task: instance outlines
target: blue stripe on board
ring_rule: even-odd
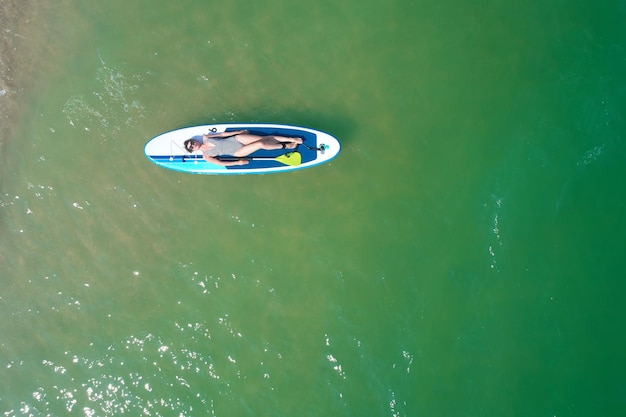
[[[179,165],[179,169],[185,171],[193,171],[199,168],[194,169],[194,166],[199,166],[196,164],[209,164],[201,157],[196,155],[190,156],[160,156],[148,155],[157,164],[165,166],[177,164]],[[281,163],[270,159],[266,160],[259,160],[249,161],[249,163],[245,165],[229,166],[225,169],[241,170],[263,168],[267,168],[285,166]],[[184,165],[189,165],[189,169],[185,169]]]

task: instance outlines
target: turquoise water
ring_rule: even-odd
[[[623,2],[479,3],[400,1],[385,2],[181,1],[174,3],[64,0],[43,9],[43,53],[33,61],[38,76],[23,93],[24,106],[1,160],[0,251],[3,284],[0,290],[0,410],[7,416],[85,415],[224,416],[622,416],[626,408],[626,338],[623,331],[626,254],[624,213],[626,69],[626,7]],[[295,173],[231,178],[186,175],[154,167],[143,157],[144,142],[161,132],[188,125],[230,121],[295,124],[327,131],[341,140],[343,152],[329,164]]]

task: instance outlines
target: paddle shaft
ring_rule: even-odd
[[[226,157],[214,157],[217,159],[221,161],[229,162],[231,161],[246,160],[275,160],[279,157],[233,157],[230,156]]]
[[[238,157],[230,156],[216,156],[215,159],[225,162],[231,162],[245,160],[249,161],[260,160],[271,160],[287,165],[293,166],[297,166],[301,164],[301,154],[298,152],[288,152],[288,153],[279,155],[274,157],[270,156],[265,157],[259,156],[255,157],[249,156]],[[182,161],[185,162],[187,158],[196,161],[202,158],[195,155],[190,157],[182,156]]]
[[[272,160],[278,162],[282,164],[293,166],[297,166],[301,164],[301,154],[297,152],[288,152],[290,153],[283,154],[276,157],[245,157],[237,158],[233,159],[229,157],[221,157],[218,159],[222,161],[237,160],[241,160],[241,159],[250,161],[253,160]]]
[[[246,156],[242,157],[228,156],[216,156],[215,158],[221,161],[229,162],[233,161],[244,160],[274,160],[278,157],[252,157]],[[188,160],[196,160],[200,161],[204,160],[202,156],[198,155],[194,155],[190,156],[182,156],[182,161],[185,162]]]

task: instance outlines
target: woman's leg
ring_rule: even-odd
[[[240,134],[235,136],[236,140],[245,145],[247,145],[255,142],[260,141],[267,139],[273,139],[278,142],[293,143],[298,144],[302,143],[302,139],[298,137],[292,137],[278,136],[272,135],[264,136],[249,134]]]
[[[235,136],[236,140],[244,145],[247,145],[260,140],[265,137],[263,136],[256,135],[250,134],[239,134]]]
[[[300,143],[302,143],[302,139],[295,137],[294,138],[279,136],[262,136],[246,134],[236,135],[236,140],[245,145],[235,152],[233,156],[241,157],[249,155],[254,152],[262,149],[267,150],[276,150],[286,148],[293,149]]]

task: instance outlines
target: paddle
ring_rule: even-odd
[[[226,161],[249,160],[273,160],[289,166],[299,166],[301,163],[301,154],[298,152],[290,152],[283,154],[276,157],[239,157],[221,156],[215,157],[221,161]]]

